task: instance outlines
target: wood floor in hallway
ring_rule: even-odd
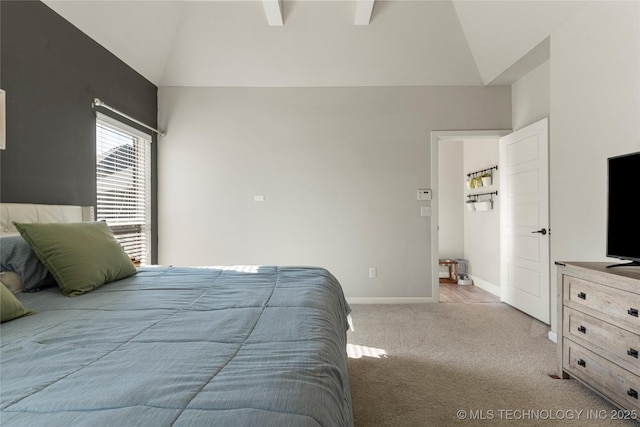
[[[440,282],[440,292],[439,301],[442,303],[495,303],[500,302],[500,298],[497,296],[474,285],[460,285]]]

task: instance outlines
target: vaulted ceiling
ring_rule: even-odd
[[[559,26],[585,5],[586,1],[513,0],[509,1],[459,0],[218,0],[211,1],[96,0],[43,0],[47,5],[155,84],[159,86],[243,86],[256,87],[464,85],[506,84],[548,57],[548,36]]]

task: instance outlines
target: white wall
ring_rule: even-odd
[[[468,262],[468,271],[475,285],[489,291],[499,295],[500,277],[500,191],[498,195],[493,197],[493,209],[489,211],[469,211],[464,208],[464,257]],[[464,142],[464,157],[463,164],[464,174],[490,168],[499,164],[499,144],[497,140],[471,140]],[[499,189],[499,170],[493,171],[492,186],[468,190],[467,194],[492,192]],[[487,196],[483,196],[479,200],[487,200]]]
[[[546,116],[550,117],[550,236],[552,269],[551,280],[551,328],[556,333],[557,317],[557,287],[556,270],[552,262],[565,260],[598,261],[605,260],[606,214],[606,159],[611,156],[640,150],[640,2],[590,2],[551,35],[551,59],[512,85],[512,107],[513,129],[517,130]]]
[[[463,161],[463,141],[440,141],[438,149],[439,164],[438,171],[438,183],[439,205],[439,258],[447,258],[454,259],[463,257],[464,253],[464,182]]]
[[[550,116],[550,61],[546,61],[512,84],[512,129],[515,131]]]
[[[159,143],[159,263],[180,265],[261,264],[318,265],[330,269],[342,283],[348,298],[430,298],[431,292],[430,218],[420,217],[420,206],[429,203],[416,201],[416,189],[430,187],[430,134],[431,130],[499,129],[511,127],[510,87],[306,88],[159,88],[159,123],[167,127],[168,134]],[[368,267],[378,268],[378,278],[368,279]],[[257,194],[265,195],[265,202],[252,201]]]
[[[605,260],[606,212],[606,157],[640,150],[640,2],[591,2],[552,35],[550,69],[550,159],[551,257],[552,261],[565,260],[598,261]],[[556,268],[552,269],[552,308],[556,303]],[[552,329],[556,324],[556,311],[552,310]]]

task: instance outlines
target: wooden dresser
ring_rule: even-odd
[[[575,378],[595,390],[618,406],[627,410],[640,410],[640,319],[638,315],[640,308],[640,267],[625,267],[605,268],[613,263],[575,262],[557,262],[558,271],[558,341],[559,375],[563,378]]]

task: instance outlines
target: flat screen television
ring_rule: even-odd
[[[640,266],[640,212],[638,208],[636,197],[640,184],[640,152],[608,158],[608,185],[607,208],[607,242],[606,251],[608,257],[631,261],[631,263],[616,264],[610,267],[621,266]]]

